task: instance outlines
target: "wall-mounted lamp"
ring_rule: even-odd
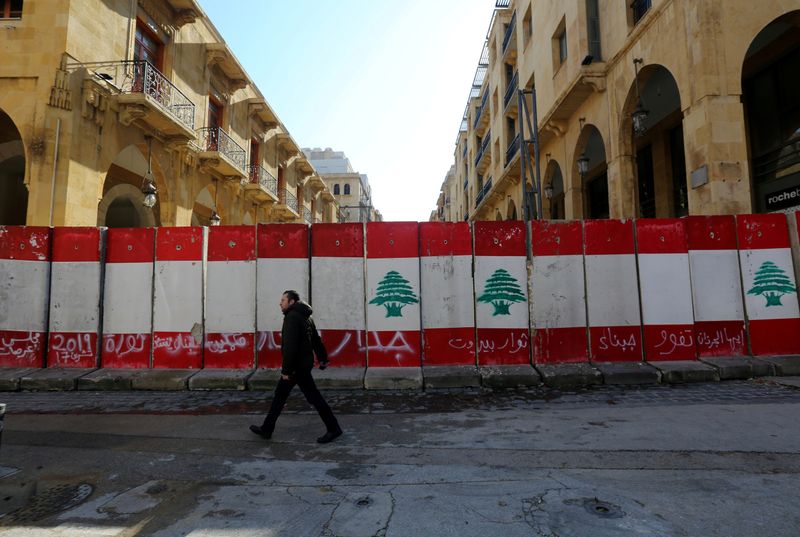
[[[590,160],[584,151],[577,159],[577,165],[578,171],[581,177],[585,177],[589,170],[589,164]]]
[[[218,184],[217,179],[214,179],[215,192],[214,193],[214,207],[212,210],[211,215],[209,219],[210,226],[219,226],[221,222],[221,218],[217,212],[216,207],[217,209],[217,200]]]
[[[147,171],[143,177],[143,181],[141,191],[144,196],[142,203],[146,208],[153,208],[157,201],[157,189],[155,183],[155,179],[151,169],[151,154],[152,136],[146,135],[145,138],[148,143],[148,167]]]
[[[554,190],[551,181],[544,189],[544,194],[546,199],[552,199],[552,198],[554,194]]]
[[[631,116],[632,118],[634,134],[638,137],[641,137],[646,132],[647,128],[645,123],[649,114],[649,110],[644,107],[640,91],[638,77],[638,71],[639,67],[644,61],[640,58],[635,58],[633,61],[635,69],[635,78],[637,101],[637,105]]]

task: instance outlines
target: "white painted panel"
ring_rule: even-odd
[[[742,297],[741,280],[738,255],[737,250],[690,250],[689,255],[695,321],[699,322],[706,321],[740,321],[744,319],[744,309]]]
[[[100,263],[95,262],[58,262],[51,265],[52,275],[50,301],[50,332],[98,332],[100,324],[99,320],[101,273]]]
[[[529,320],[529,312],[527,283],[528,279],[526,264],[526,258],[522,256],[475,256],[475,277],[474,281],[476,302],[476,325],[480,328],[503,328],[528,330]],[[512,303],[509,308],[509,314],[502,314],[494,315],[496,308],[492,303],[478,301],[484,295],[487,281],[493,276],[498,269],[505,269],[515,281],[519,290],[525,296],[525,301]]]
[[[312,302],[314,310],[314,318],[317,328],[339,330],[366,330],[365,304],[365,290],[364,260],[361,256],[356,258],[342,257],[312,257]]]
[[[638,287],[635,254],[619,254],[615,255],[585,255],[587,290],[588,321],[590,326],[635,326],[640,325],[640,315]]]
[[[309,273],[309,263],[307,259],[295,258],[280,259],[268,258],[259,258],[257,262],[257,325],[259,331],[281,331],[283,315],[279,305],[283,291],[292,289],[297,291],[303,301],[308,301]]]
[[[379,258],[375,259],[367,259],[367,326],[369,331],[403,331],[420,330],[420,291],[419,258]],[[388,316],[389,312],[386,306],[368,303],[376,297],[378,285],[387,275],[391,271],[396,271],[407,281],[418,302],[405,305],[400,309],[400,316]]]
[[[534,258],[531,275],[532,301],[532,322],[534,327],[540,329],[586,327],[586,309],[583,255],[563,255],[561,256],[540,256]]]
[[[205,333],[252,333],[255,329],[256,261],[208,261],[207,266],[207,280],[205,318]]]
[[[201,261],[156,261],[155,268],[154,327],[154,331],[173,332],[190,332],[195,324],[202,324],[203,312],[203,267]]]
[[[474,297],[472,281],[472,256],[465,256],[427,256],[421,258],[421,305],[422,325],[426,328],[445,328],[474,327]]]
[[[103,334],[142,334],[151,332],[152,294],[153,263],[107,263],[106,267],[104,291]]]
[[[0,330],[44,332],[47,330],[47,314],[49,290],[50,262],[9,260],[0,260],[0,318]]]
[[[797,285],[795,279],[790,248],[778,248],[780,249],[739,250],[746,309],[749,320],[787,319],[800,317],[798,302]],[[772,262],[791,283],[795,290],[791,293],[781,294],[779,298],[780,304],[769,305],[766,296],[762,294],[749,294],[755,287],[755,278],[765,262]]]
[[[642,315],[644,324],[653,325],[666,325],[693,324],[694,320],[693,314],[688,254],[684,253],[673,253],[671,254],[639,254],[638,258],[642,301]]]

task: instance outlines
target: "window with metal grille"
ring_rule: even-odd
[[[0,18],[5,19],[18,19],[22,17],[23,0],[0,0]]]

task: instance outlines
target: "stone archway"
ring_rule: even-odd
[[[26,161],[24,145],[21,138],[21,134],[11,118],[0,109],[0,225],[25,225],[27,220],[28,190],[25,180]]]
[[[508,202],[507,210],[506,214],[507,216],[506,220],[519,220],[518,216],[517,209],[516,205],[513,199],[509,199]]]
[[[222,188],[218,181],[211,181],[208,185],[199,192],[194,202],[191,220],[191,225],[196,226],[211,226],[211,216],[215,211],[219,217],[221,225],[227,225],[231,223],[227,218],[228,215],[220,208],[218,197],[221,193]]]
[[[752,201],[754,212],[770,212],[800,208],[800,108],[796,105],[800,89],[800,9],[779,17],[763,28],[750,44],[743,62],[742,73],[742,101],[744,106],[748,149],[750,164]]]
[[[584,217],[594,219],[605,219],[610,217],[610,209],[608,175],[608,167],[606,156],[605,143],[599,130],[593,124],[585,124],[579,136],[574,155],[572,167],[573,177],[581,177],[582,209]],[[580,170],[581,166],[585,167],[585,173],[581,175]]]
[[[544,187],[545,198],[548,200],[549,219],[560,220],[566,218],[565,195],[564,183],[561,168],[557,161],[553,159],[549,161],[545,172]]]
[[[103,196],[98,205],[97,218],[97,225],[109,227],[155,227],[160,225],[159,212],[161,208],[158,200],[153,208],[143,206],[144,196],[141,191],[143,178],[148,169],[147,159],[136,145],[129,145],[119,152],[110,166],[103,184]]]

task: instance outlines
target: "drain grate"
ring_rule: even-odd
[[[78,485],[72,484],[63,484],[50,487],[35,494],[30,500],[27,505],[0,518],[0,525],[36,522],[72,508],[84,502],[92,493],[94,489],[90,484],[83,483]]]
[[[584,508],[591,514],[604,518],[621,518],[626,515],[620,508],[619,506],[594,498],[592,499],[585,499],[583,502]]]

